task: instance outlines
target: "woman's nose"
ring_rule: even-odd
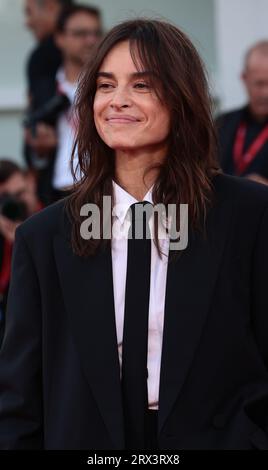
[[[111,107],[118,108],[127,107],[131,106],[131,100],[129,94],[124,90],[117,89],[114,93],[112,97],[111,103]]]

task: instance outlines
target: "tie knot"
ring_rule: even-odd
[[[131,220],[131,224],[129,232],[129,236],[131,233],[131,238],[140,239],[151,238],[151,235],[149,227],[149,221],[152,215],[153,211],[153,206],[150,202],[146,201],[143,201],[132,204],[129,209]]]

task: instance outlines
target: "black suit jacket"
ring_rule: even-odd
[[[223,175],[214,177],[215,203],[208,215],[205,238],[198,232],[190,232],[188,246],[179,259],[168,267],[160,383],[158,437],[160,449],[268,449],[268,190],[265,186],[245,180]],[[64,214],[64,201],[59,201],[26,221],[17,229],[13,263],[13,271],[8,303],[6,332],[0,356],[0,449],[40,448],[48,449],[124,449],[124,440],[119,369],[114,310],[111,254],[110,249],[86,260],[73,254],[70,245],[70,225]]]

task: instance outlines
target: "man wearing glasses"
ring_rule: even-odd
[[[65,104],[57,116],[55,128],[44,122],[37,128],[42,131],[34,136],[30,143],[40,157],[49,154],[54,154],[53,163],[53,167],[51,172],[52,202],[64,196],[73,183],[73,179],[70,168],[70,162],[76,126],[74,109],[73,105],[79,77],[84,66],[93,52],[94,47],[102,35],[101,24],[101,16],[99,10],[95,8],[76,4],[64,9],[59,16],[54,37],[56,43],[62,54],[63,61],[56,74],[56,85],[57,95],[65,97]]]

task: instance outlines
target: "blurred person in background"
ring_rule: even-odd
[[[24,4],[25,18],[25,23],[27,27],[33,34],[38,43],[29,56],[26,69],[29,106],[28,111],[32,112],[37,110],[44,106],[56,93],[55,77],[58,69],[62,62],[62,55],[54,40],[54,34],[56,25],[59,15],[64,8],[73,4],[72,0],[25,0]],[[28,166],[35,171],[38,181],[38,192],[45,205],[51,201],[51,193],[49,184],[51,177],[53,154],[55,147],[54,135],[44,121],[40,123],[34,128],[34,137],[29,131],[25,133],[25,144],[24,154]],[[45,150],[42,147],[42,141],[46,142]],[[35,135],[37,141],[33,140]]]
[[[63,65],[58,71],[56,76],[58,89],[61,93],[67,96],[70,103],[70,108],[61,113],[57,122],[57,136],[58,142],[52,181],[54,200],[58,199],[64,195],[66,190],[73,185],[73,180],[70,163],[76,128],[75,110],[73,105],[78,84],[78,79],[86,62],[88,62],[96,44],[99,40],[102,34],[101,18],[99,10],[95,8],[81,5],[76,5],[64,11],[60,17],[57,27],[56,38],[57,43],[62,52],[63,58]]]
[[[15,230],[26,218],[40,210],[43,206],[38,199],[36,191],[36,182],[32,173],[23,171],[16,163],[6,159],[0,159],[0,346],[4,335],[5,313],[9,284],[11,267],[12,248],[15,237]]]
[[[264,184],[268,184],[268,40],[259,42],[251,47],[246,54],[245,59],[244,68],[241,77],[245,86],[248,98],[248,103],[243,107],[221,115],[217,120],[220,148],[220,160],[223,171],[229,174],[240,176],[244,176],[248,178]]]
[[[50,152],[51,144],[54,148],[55,154],[51,176],[52,197],[54,201],[65,195],[66,191],[73,185],[73,178],[71,174],[70,162],[75,133],[75,114],[73,105],[79,77],[85,64],[89,59],[97,42],[101,35],[101,19],[99,10],[92,7],[81,5],[74,5],[63,10],[58,19],[55,35],[55,42],[62,53],[63,61],[62,66],[57,70],[56,79],[56,87],[58,95],[67,98],[68,105],[65,104],[59,112],[56,119],[56,127],[45,125],[48,135],[40,135],[29,140],[32,146],[36,148],[36,152],[40,154]]]

